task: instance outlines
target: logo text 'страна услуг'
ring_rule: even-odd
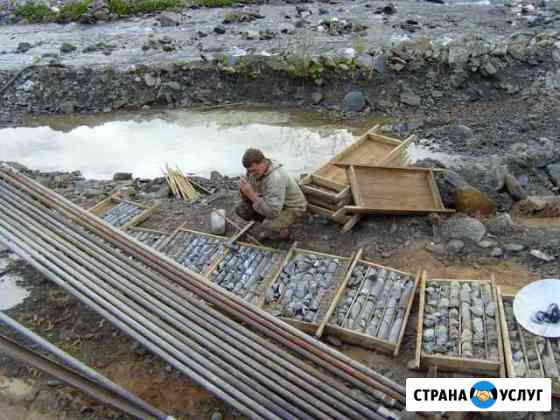
[[[406,391],[407,397],[406,410],[411,411],[545,411],[550,411],[551,403],[551,386],[550,379],[544,378],[501,378],[488,380],[475,378],[408,378]]]

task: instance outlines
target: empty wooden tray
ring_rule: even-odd
[[[350,183],[355,204],[354,206],[344,206],[341,212],[359,214],[387,213],[392,214],[417,214],[437,212],[454,212],[454,210],[446,209],[443,204],[431,169],[421,168],[401,168],[384,166],[356,165],[343,164],[337,163],[336,165],[345,169]]]

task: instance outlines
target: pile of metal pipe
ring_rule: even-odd
[[[125,235],[40,185],[10,170],[0,170],[0,239],[42,273],[79,298],[136,340],[246,415],[259,418],[396,418],[385,407],[401,408],[404,400],[404,389],[386,378],[250,305],[233,295],[205,282],[203,278]],[[209,303],[248,325],[244,326],[209,307]],[[349,385],[363,392],[350,392]],[[289,347],[297,356],[280,348]],[[134,259],[122,259],[122,253]],[[250,331],[260,332],[266,339]]]
[[[0,311],[0,324],[4,324],[33,343],[44,351],[55,356],[65,364],[63,366],[25,348],[0,334],[0,351],[19,361],[29,364],[61,380],[67,384],[74,386],[86,393],[98,401],[106,403],[136,418],[144,420],[174,420],[174,418],[155,408],[73,357],[15,321]]]

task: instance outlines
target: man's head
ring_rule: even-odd
[[[258,178],[262,177],[268,169],[268,161],[260,150],[252,148],[247,149],[242,158],[242,165],[246,168],[249,175],[254,176]]]

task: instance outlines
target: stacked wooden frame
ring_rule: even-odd
[[[377,164],[391,166],[406,166],[410,163],[407,150],[409,144],[415,140],[415,136],[411,136],[403,141],[377,133],[379,126],[377,125],[364,134],[354,143],[339,153],[327,163],[301,180],[300,185],[308,201],[308,207],[311,212],[324,215],[330,219],[343,225],[343,231],[349,231],[360,219],[360,215],[346,215],[339,210],[352,203],[352,194],[349,181],[344,170],[336,164],[365,164],[370,165]]]

